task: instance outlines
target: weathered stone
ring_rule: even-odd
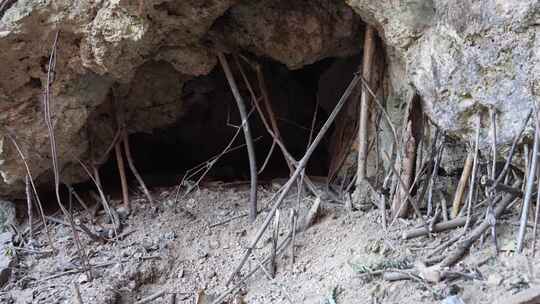
[[[7,232],[10,225],[14,225],[16,220],[16,211],[14,203],[10,202],[11,201],[1,200],[0,198],[0,233],[2,233]]]
[[[13,236],[11,232],[0,233],[0,287],[7,283],[11,275],[11,269],[14,265],[15,261],[12,250],[11,246],[12,242],[12,238]]]
[[[425,104],[425,110],[432,120],[449,134],[464,139],[472,139],[474,132],[474,120],[477,114],[483,115],[482,122],[481,146],[486,147],[489,143],[489,117],[486,110],[493,107],[497,113],[499,144],[508,144],[516,134],[522,122],[540,91],[539,65],[540,61],[540,40],[538,24],[540,20],[540,3],[534,0],[514,2],[493,0],[487,1],[390,1],[346,0],[366,20],[376,25],[388,48],[390,63],[394,70],[406,69],[406,78],[392,78],[394,86],[400,86],[403,82],[410,83],[418,90]]]
[[[125,110],[129,132],[146,132],[171,124],[185,113],[182,98],[183,83],[194,76],[209,74],[217,63],[213,48],[202,42],[210,39],[209,29],[236,29],[232,32],[223,32],[221,38],[239,48],[275,59],[296,68],[329,56],[344,56],[359,48],[361,20],[343,3],[331,4],[324,1],[301,1],[291,7],[291,2],[260,1],[255,3],[232,0],[144,1],[142,15],[138,10],[139,1],[129,0],[101,1],[31,1],[19,0],[0,15],[0,66],[0,124],[10,130],[19,145],[38,184],[49,184],[52,178],[49,139],[43,118],[41,95],[46,84],[49,52],[56,32],[60,32],[55,79],[52,89],[51,111],[55,132],[62,181],[71,183],[87,179],[86,173],[80,168],[77,159],[87,162],[100,158],[114,136],[116,126],[110,103],[113,92]],[[2,128],[0,132],[0,194],[23,196],[25,169],[14,147],[4,134],[6,130]],[[248,28],[250,35],[244,35],[240,30]]]
[[[247,50],[258,55],[266,56],[285,64],[292,70],[328,57],[343,57],[358,53],[362,42],[361,30],[364,24],[361,20],[345,3],[320,0],[305,1],[271,0],[265,1],[244,1],[231,8],[228,13],[215,23],[210,34],[211,38],[216,38],[227,47],[232,47]]]
[[[39,185],[51,184],[50,144],[44,123],[41,96],[46,84],[49,52],[56,32],[60,33],[51,107],[62,179],[66,183],[88,179],[76,160],[89,161],[102,154],[115,133],[116,127],[109,103],[113,95],[124,106],[129,132],[148,132],[168,125],[181,118],[185,109],[182,98],[183,84],[192,77],[209,74],[216,65],[215,50],[236,50],[270,58],[295,69],[329,57],[343,57],[360,53],[364,21],[376,27],[384,43],[388,78],[387,106],[393,119],[400,115],[403,103],[416,90],[424,102],[424,109],[433,122],[450,135],[463,141],[472,138],[474,117],[479,113],[483,114],[481,141],[483,148],[489,143],[487,109],[494,108],[497,113],[499,143],[504,147],[511,141],[531,106],[540,93],[540,3],[534,0],[512,1],[491,0],[481,1],[355,0],[333,1],[281,0],[277,1],[199,0],[172,1],[166,0],[145,0],[143,10],[138,12],[139,0],[90,1],[41,1],[17,0],[0,13],[0,141],[0,194],[22,197],[26,172],[19,156],[5,135],[9,129],[20,146]],[[382,139],[381,148],[389,146]]]

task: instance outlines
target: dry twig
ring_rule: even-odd
[[[157,299],[165,295],[167,291],[163,290],[149,296],[142,299],[134,303],[137,304],[143,304],[152,302]]]
[[[28,222],[29,226],[29,238],[32,240],[34,236],[33,229],[33,218],[32,197],[30,181],[30,178],[28,174],[25,177],[25,185],[27,201]]]
[[[125,167],[123,158],[121,150],[121,143],[117,142],[115,146],[115,154],[118,170],[121,183],[121,186],[123,202],[124,207],[128,210],[131,210],[131,204],[129,199],[128,188],[127,178],[125,172]]]
[[[470,181],[468,202],[467,209],[467,221],[465,225],[465,230],[467,230],[469,226],[472,214],[472,209],[475,201],[474,197],[474,193],[476,182],[476,178],[478,167],[479,148],[480,126],[480,121],[481,119],[479,114],[477,117],[476,130],[476,134],[475,139],[473,163]]]
[[[236,84],[236,82],[228,64],[227,60],[223,53],[218,52],[218,57],[229,84],[231,90],[235,98],[242,121],[242,128],[244,132],[248,152],[250,167],[250,177],[251,181],[250,200],[249,207],[250,205],[250,213],[249,217],[251,222],[255,221],[257,214],[257,166],[254,146],[248,121],[248,116],[245,108],[245,104]]]
[[[452,205],[451,216],[453,218],[457,217],[462,204],[467,184],[468,183],[472,168],[474,156],[472,151],[468,153],[463,169],[462,174],[457,187]]]
[[[440,264],[441,267],[448,267],[452,265],[458,261],[466,252],[474,242],[480,238],[483,234],[492,224],[486,219],[481,223],[474,229],[473,229],[468,237],[458,243],[457,248],[447,256]],[[509,193],[504,195],[503,199],[498,203],[494,209],[494,214],[496,218],[500,217],[505,210],[508,205],[515,199],[515,194]],[[516,181],[513,185],[513,187],[519,187],[521,181]]]
[[[536,169],[538,161],[538,152],[540,143],[539,140],[540,132],[540,128],[538,120],[538,114],[536,111],[534,116],[535,124],[535,128],[533,148],[531,163],[529,173],[526,184],[525,193],[520,221],[520,225],[518,233],[517,244],[517,252],[521,253],[523,249],[525,233],[526,233],[526,223],[528,218],[528,214],[533,193],[533,188],[537,169]]]
[[[407,231],[403,232],[402,237],[404,239],[408,239],[415,238],[420,236],[427,235],[431,232],[440,232],[451,229],[457,228],[465,225],[466,219],[465,217],[460,217],[452,220],[435,224],[429,232],[425,227],[417,228]]]

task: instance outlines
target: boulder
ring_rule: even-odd
[[[361,53],[362,35],[366,22],[375,27],[384,44],[389,112],[398,122],[403,103],[416,91],[422,99],[423,108],[430,119],[449,135],[466,142],[473,136],[475,116],[482,115],[481,146],[489,145],[489,108],[497,112],[498,140],[501,146],[508,146],[540,92],[540,3],[534,0],[512,1],[490,0],[461,1],[455,0],[348,0],[342,1],[272,0],[250,1],[226,0],[117,0],[111,1],[20,0],[4,2],[0,9],[0,177],[0,195],[23,197],[26,170],[14,146],[6,136],[9,132],[19,145],[38,184],[50,187],[52,178],[49,137],[44,123],[42,95],[47,79],[49,56],[55,35],[59,33],[58,52],[53,84],[51,108],[62,180],[71,183],[89,179],[78,164],[78,159],[88,163],[101,156],[117,130],[110,102],[120,103],[125,112],[129,132],[151,132],[182,119],[186,110],[182,98],[183,84],[194,77],[208,74],[216,67],[215,51],[249,53],[283,63],[290,69],[297,69],[329,57],[345,57]],[[531,135],[532,122],[525,133]]]

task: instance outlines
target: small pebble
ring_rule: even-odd
[[[487,283],[492,286],[498,286],[502,283],[503,279],[503,277],[498,273],[492,273],[494,274],[490,274],[487,279]]]
[[[132,280],[128,283],[127,287],[131,290],[135,290],[137,286],[136,287],[136,282]]]
[[[123,206],[120,207],[116,209],[116,210],[118,214],[121,219],[125,219],[129,216],[130,212],[130,210]]]
[[[77,280],[79,284],[83,284],[88,282],[88,277],[86,273],[82,273],[84,274],[79,275],[78,280]]]
[[[207,275],[207,279],[210,280],[216,276],[218,274],[214,271],[210,271]]]

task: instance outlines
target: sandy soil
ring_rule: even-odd
[[[203,293],[210,298],[223,292],[225,282],[239,261],[248,243],[264,219],[266,212],[262,212],[254,224],[248,223],[247,217],[234,218],[247,212],[248,191],[245,187],[224,185],[203,188],[176,202],[169,199],[174,189],[154,189],[155,195],[160,197],[159,208],[155,213],[141,196],[135,200],[133,213],[123,221],[123,238],[113,242],[102,243],[91,241],[85,234],[81,235],[92,268],[93,280],[80,270],[80,261],[74,247],[70,230],[64,225],[54,225],[52,229],[55,244],[59,251],[57,255],[33,253],[18,250],[19,262],[10,282],[0,293],[0,303],[75,303],[72,286],[77,282],[84,303],[132,303],[163,290],[166,295],[148,303],[168,303],[171,292],[176,294],[176,303],[196,303],[197,295]],[[538,258],[534,259],[512,253],[516,215],[507,215],[501,225],[499,241],[503,250],[495,259],[491,241],[487,237],[482,248],[478,243],[467,257],[452,270],[468,274],[451,281],[446,280],[435,284],[412,280],[389,282],[377,277],[362,277],[356,271],[359,265],[369,266],[382,261],[415,261],[457,231],[406,241],[400,239],[401,231],[418,224],[413,221],[397,222],[387,233],[382,229],[380,211],[374,210],[349,212],[341,205],[323,201],[321,214],[314,225],[296,237],[295,263],[291,263],[291,248],[287,248],[277,262],[277,276],[271,280],[260,270],[234,291],[236,303],[282,303],[439,303],[450,294],[456,294],[466,303],[490,303],[494,300],[537,284],[539,280]],[[285,239],[290,230],[290,210],[294,207],[305,213],[314,201],[308,196],[298,206],[294,192],[289,196],[281,210],[280,238]],[[270,247],[270,233],[266,233],[253,255],[262,261],[267,255]],[[260,188],[260,206],[266,206],[270,197],[281,185],[275,183]],[[258,265],[257,260],[252,257],[243,269],[243,275]],[[46,245],[46,236],[39,232],[37,243]],[[232,218],[229,222],[212,227],[212,225]],[[36,247],[37,252],[50,249]]]

